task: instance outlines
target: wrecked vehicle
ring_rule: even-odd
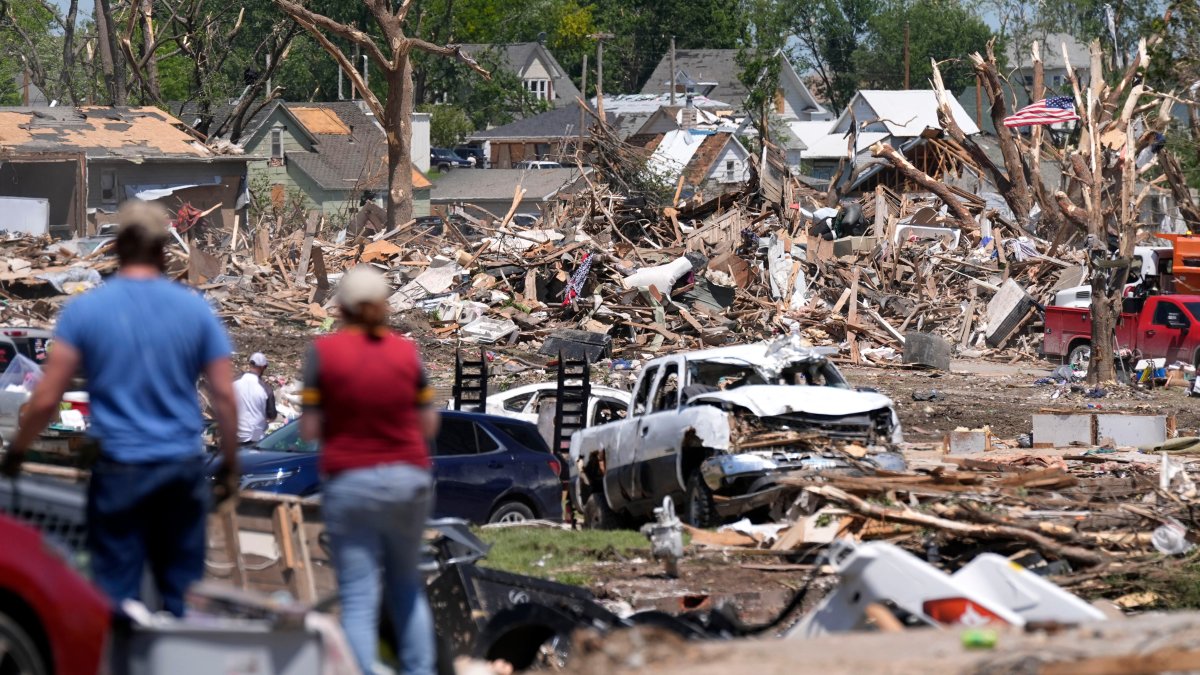
[[[880,393],[852,389],[825,351],[805,346],[796,333],[765,343],[726,347],[667,356],[648,362],[640,375],[625,419],[574,433],[570,446],[571,497],[592,527],[609,528],[648,519],[666,495],[682,506],[679,510],[691,525],[708,528],[727,519],[768,511],[778,490],[776,480],[790,471],[853,466],[841,448],[852,447],[854,456],[883,468],[903,470],[903,458],[886,450],[902,440],[901,426],[892,401]]]

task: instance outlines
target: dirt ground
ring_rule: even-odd
[[[907,441],[917,448],[939,445],[945,434],[959,427],[976,428],[988,425],[999,439],[1010,440],[1031,432],[1031,415],[1043,408],[1117,410],[1174,415],[1181,435],[1200,435],[1200,399],[1189,399],[1182,388],[1147,391],[1122,387],[1103,398],[1085,398],[1081,387],[1052,399],[1056,386],[1033,384],[1050,373],[1056,365],[1045,361],[1011,364],[981,360],[955,360],[950,372],[846,366],[842,369],[853,386],[876,388],[896,401]],[[721,552],[703,551],[685,559],[678,580],[663,575],[660,564],[648,559],[600,560],[588,567],[592,589],[600,599],[638,609],[654,608],[673,613],[727,603],[734,605],[742,619],[753,624],[774,618],[809,574],[806,566],[779,556],[731,557]],[[270,335],[234,330],[235,347],[242,356],[261,350],[273,360],[272,375],[298,378],[303,354],[314,335],[308,330],[282,326]],[[547,359],[518,346],[489,348],[492,387],[498,390],[553,378],[554,370],[537,366],[546,364]],[[432,382],[442,401],[449,397],[454,375],[454,346],[429,337],[429,327],[419,319],[403,325],[420,344]],[[593,368],[593,381],[629,389],[637,373],[613,369],[602,363]],[[915,400],[913,394],[927,395],[936,390],[935,400]]]

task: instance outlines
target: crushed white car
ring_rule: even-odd
[[[824,351],[804,346],[796,334],[769,342],[670,355],[648,362],[640,375],[625,419],[574,433],[570,450],[572,499],[593,527],[606,528],[648,519],[664,497],[671,497],[689,524],[705,527],[770,508],[778,478],[791,471],[849,466],[841,449],[852,444],[866,451],[862,461],[893,470],[903,470],[903,457],[891,451],[903,437],[893,401],[879,393],[852,389]]]

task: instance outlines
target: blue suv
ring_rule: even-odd
[[[562,520],[560,465],[533,424],[498,416],[442,410],[440,432],[431,450],[436,487],[435,517],[461,518],[475,523],[510,522],[534,519]],[[321,483],[318,467],[318,447],[300,438],[299,423],[294,421],[275,431],[254,446],[241,451],[242,489],[305,496],[319,494]],[[209,465],[215,473],[219,457]]]

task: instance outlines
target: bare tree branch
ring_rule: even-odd
[[[363,48],[373,61],[381,68],[390,69],[393,65],[390,59],[386,58],[369,35],[355,27],[342,24],[328,17],[316,13],[291,0],[273,0],[278,7],[299,23],[313,28],[305,28],[315,35],[319,29],[324,29],[356,44]]]
[[[453,44],[445,46],[440,46],[415,38],[408,39],[411,46],[425,52],[446,57],[452,57],[463,63],[489,81],[492,75],[475,61],[470,54],[463,50],[461,45]]]

